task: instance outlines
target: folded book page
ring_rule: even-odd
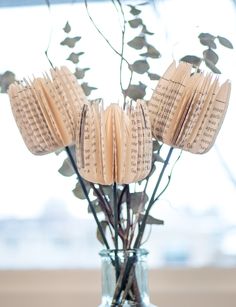
[[[140,101],[134,106],[130,106],[124,110],[117,104],[112,104],[105,110],[102,108],[94,108],[93,102],[87,104],[87,112],[82,114],[80,127],[77,131],[76,150],[77,163],[80,174],[88,181],[105,185],[109,185],[115,182],[119,184],[126,184],[141,180],[150,173],[152,158],[152,142],[151,127],[147,109],[146,102]],[[94,119],[90,116],[93,109]]]
[[[47,74],[40,78],[34,78],[28,81],[24,79],[23,82],[11,84],[8,91],[9,96],[14,117],[27,147],[34,154],[44,154],[55,151],[60,148],[74,144],[75,140],[75,129],[78,119],[81,115],[82,106],[87,100],[80,85],[78,83],[74,75],[66,68],[63,67],[60,69],[51,70],[51,78]]]
[[[214,143],[217,136],[225,115],[229,101],[231,86],[228,80],[223,85],[219,85],[218,77],[214,77],[212,73],[205,74],[192,72],[192,68],[191,64],[181,62],[176,68],[174,62],[168,69],[164,76],[168,75],[168,79],[161,78],[148,104],[152,128],[153,137],[171,146],[180,148],[195,153],[203,153],[209,150]]]

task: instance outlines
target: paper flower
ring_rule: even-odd
[[[218,79],[210,73],[206,74],[202,73],[192,73],[192,65],[187,63],[181,62],[177,67],[174,61],[164,74],[154,91],[149,103],[149,111],[152,128],[152,133],[155,138],[171,146],[180,148],[193,153],[204,153],[208,151],[214,143],[223,122],[225,115],[228,106],[231,88],[231,84],[228,80],[220,86]]]
[[[138,100],[135,107],[131,106],[124,110],[117,104],[111,104],[105,111],[102,105],[96,102],[84,106],[81,118],[80,129],[77,129],[76,149],[78,168],[82,177],[91,182],[109,185],[114,183],[125,184],[141,180],[149,174],[152,160],[152,140],[151,129],[147,106],[145,102]]]
[[[74,144],[75,140],[75,130],[76,124],[79,120],[83,104],[87,101],[82,89],[74,76],[65,66],[61,68],[51,69],[51,78],[47,74],[42,78],[35,78],[31,81],[24,80],[23,82],[17,83],[10,85],[8,93],[9,94],[12,110],[18,127],[22,135],[24,141],[29,150],[34,154],[39,155],[52,152],[60,148]]]

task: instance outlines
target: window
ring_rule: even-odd
[[[88,258],[88,254],[96,254],[101,247],[95,238],[96,228],[92,218],[88,216],[86,204],[75,198],[71,192],[75,184],[75,177],[66,178],[59,175],[57,171],[61,165],[64,156],[52,154],[38,158],[29,153],[22,141],[12,115],[7,95],[1,93],[0,116],[1,158],[0,163],[1,192],[0,197],[0,268],[44,267],[90,267],[97,266],[99,261],[98,257]],[[197,157],[185,152],[175,167],[170,186],[152,213],[165,220],[166,226],[152,229],[152,234],[146,246],[151,250],[150,259],[152,265],[236,265],[236,250],[233,243],[236,236],[236,219],[235,215],[236,183],[235,149],[232,143],[235,126],[234,86],[229,110],[215,147],[206,155]],[[2,45],[0,62],[1,72],[8,70],[15,72],[18,78],[40,74],[50,68],[44,53],[49,44],[48,54],[55,66],[70,65],[66,59],[69,52],[59,44],[65,37],[63,29],[68,19],[72,27],[72,34],[82,36],[79,49],[87,54],[83,59],[83,67],[90,67],[88,78],[94,86],[99,87],[94,97],[103,97],[108,102],[115,102],[120,95],[119,82],[119,59],[94,29],[86,14],[83,3],[52,5],[50,11],[46,5],[21,7],[0,8],[1,37]],[[179,1],[169,0],[156,5],[156,10],[143,7],[151,30],[156,33],[155,38],[162,56],[153,67],[158,75],[162,73],[173,57],[177,59],[187,54],[201,54],[202,50],[197,37],[200,32],[208,32],[229,38],[235,46],[235,9],[231,1],[198,1],[193,14],[191,1],[183,0]],[[111,3],[106,2],[90,4],[91,13],[102,31],[119,48],[120,28],[116,13]],[[235,78],[232,66],[235,61],[235,51],[220,48],[220,67],[226,77],[234,82]],[[223,22],[222,7],[228,22]],[[209,14],[213,6],[215,14]]]

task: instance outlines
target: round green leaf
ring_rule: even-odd
[[[209,60],[205,59],[205,63],[208,68],[213,72],[217,74],[221,74],[221,71],[213,64],[215,63],[213,63]]]
[[[89,68],[83,68],[85,69],[77,68],[76,67],[74,74],[77,79],[83,79],[87,70],[89,70]]]
[[[142,192],[136,192],[134,193],[130,193],[130,206],[134,213],[142,212],[144,208],[144,205],[148,202],[149,198],[147,194]]]
[[[135,28],[136,28],[143,24],[142,19],[140,18],[136,18],[132,20],[129,20],[128,22],[130,26],[130,27]]]
[[[144,25],[143,24],[142,33],[145,34],[150,35],[154,35],[154,33],[147,30],[146,26]]]
[[[71,37],[67,37],[59,44],[67,46],[71,48],[73,48],[75,46],[76,42],[77,42],[82,38],[78,36],[77,37],[69,38]]]
[[[76,53],[72,52],[68,58],[66,59],[69,60],[75,64],[77,64],[79,61],[79,56],[83,55],[85,53],[83,52]]]
[[[145,60],[137,60],[139,61],[135,61],[131,66],[133,71],[134,71],[139,74],[143,74],[148,71],[150,67],[147,61]]]
[[[148,76],[150,80],[159,80],[160,78],[161,77],[157,74],[152,73],[148,73]]]
[[[201,44],[205,46],[208,46],[209,48],[216,49],[216,45],[214,41],[216,37],[209,33],[201,33],[198,37],[200,41]]]
[[[218,39],[221,45],[223,45],[223,46],[228,48],[233,49],[233,46],[231,42],[227,39],[225,37],[217,36]]]
[[[69,158],[66,158],[63,163],[59,170],[57,171],[62,175],[68,177],[72,176],[75,173],[70,161]]]
[[[141,12],[142,11],[138,9],[134,6],[130,5],[128,6],[132,9],[130,9],[130,13],[135,16],[139,15]]]
[[[126,44],[130,45],[129,46],[137,50],[139,50],[143,48],[146,44],[145,38],[142,36],[137,36]]]
[[[93,90],[97,89],[98,88],[89,86],[87,82],[85,82],[81,84],[81,86],[86,96],[89,96]]]
[[[99,201],[96,199],[91,202],[93,207],[94,208],[96,213],[102,212],[101,206],[99,205]],[[88,213],[92,213],[90,206],[88,204]]]
[[[204,50],[203,55],[205,60],[209,60],[210,61],[214,64],[216,64],[218,62],[219,58],[217,54],[211,49],[206,49],[208,50]]]
[[[150,215],[149,214],[146,220],[146,224],[157,225],[163,225],[164,223],[164,221],[159,219],[157,219],[153,217]],[[145,216],[141,214],[139,218],[140,221],[142,221],[142,220],[144,217]]]
[[[71,31],[71,27],[68,21],[67,22],[64,28],[63,27],[64,32],[69,33]]]
[[[135,84],[131,84],[125,92],[126,96],[127,96],[134,100],[141,99],[143,99],[146,94],[146,85],[142,84],[144,83],[139,82],[139,85]]]
[[[160,144],[158,140],[153,140],[153,152],[158,151],[159,151],[162,145]]]
[[[161,54],[160,53],[154,46],[150,45],[148,45],[147,48],[147,52],[145,53],[140,54],[141,56],[153,58],[160,58]]]
[[[10,71],[6,71],[1,75],[0,76],[0,92],[3,93],[7,93],[9,86],[16,81],[15,76],[16,75],[12,72]]]
[[[202,59],[196,56],[191,55],[187,55],[180,59],[180,61],[183,61],[188,63],[193,64],[193,65],[198,67],[201,63]]]

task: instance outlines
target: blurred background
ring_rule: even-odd
[[[100,264],[98,253],[102,246],[97,242],[95,223],[87,212],[87,203],[78,199],[71,193],[77,181],[74,176],[66,178],[58,173],[64,158],[63,154],[57,156],[53,154],[41,157],[33,156],[24,145],[11,113],[9,101],[6,94],[0,94],[0,136],[1,142],[0,165],[0,269],[75,268],[98,268]],[[147,230],[148,241],[144,245],[150,252],[149,262],[151,267],[202,267],[207,266],[232,267],[236,266],[236,165],[235,161],[236,147],[234,141],[236,128],[235,113],[235,50],[219,47],[218,52],[222,80],[231,79],[233,84],[230,105],[223,127],[213,149],[205,155],[199,156],[183,153],[174,170],[169,188],[154,208],[151,214],[165,221],[165,225],[151,228]],[[82,36],[77,49],[85,53],[78,65],[91,68],[86,74],[87,80],[98,89],[93,91],[92,98],[103,97],[106,103],[117,102],[120,96],[119,79],[119,58],[95,30],[88,17],[83,1],[51,1],[49,6],[47,1],[1,1],[0,6],[1,55],[0,60],[0,75],[9,70],[14,72],[17,78],[37,76],[51,68],[45,54],[46,49],[50,59],[55,66],[66,65],[73,68],[72,62],[67,60],[68,50],[59,43],[67,36],[63,29],[68,20],[74,36]],[[228,0],[221,1],[201,0],[197,1],[177,0],[164,0],[141,6],[143,19],[146,23],[149,30],[155,33],[151,38],[151,43],[161,52],[161,57],[152,62],[152,72],[161,75],[173,59],[178,60],[187,54],[201,55],[204,48],[199,42],[198,35],[203,32],[226,37],[236,46],[236,7],[234,1]],[[99,28],[116,48],[120,49],[121,37],[120,26],[116,11],[110,1],[89,1],[89,10]],[[124,1],[125,4],[139,5],[140,1]],[[157,81],[152,81],[149,90],[153,89]]]

